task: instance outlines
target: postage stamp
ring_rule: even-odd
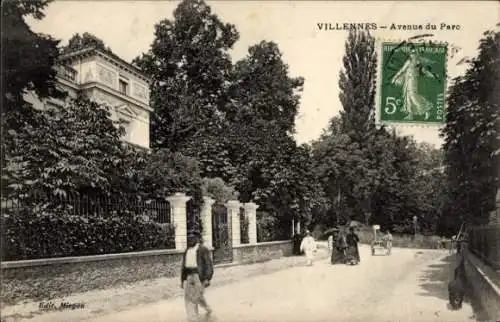
[[[396,41],[379,41],[379,61],[376,105],[377,111],[377,121],[381,123],[414,123],[431,125],[432,124],[438,125],[443,124],[445,111],[446,71],[448,45],[443,43]]]

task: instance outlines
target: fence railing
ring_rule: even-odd
[[[248,218],[245,213],[243,208],[240,208],[240,235],[241,241],[240,239],[241,244],[248,244],[249,242],[249,236],[248,232],[249,224]]]
[[[1,202],[2,260],[17,260],[74,256],[81,256],[175,248],[175,228],[171,221],[170,206],[166,200],[146,200],[133,196],[127,195],[108,197],[98,197],[82,195],[70,195],[60,196],[40,195],[16,196],[9,199],[2,198]]]
[[[22,211],[37,212],[45,211],[62,212],[69,215],[91,217],[112,217],[129,212],[142,215],[145,219],[160,223],[171,223],[170,205],[167,200],[156,199],[158,200],[139,198],[134,195],[125,195],[106,197],[97,197],[85,195],[69,194],[62,196],[39,194],[26,197],[18,197],[2,198],[1,203],[2,212],[13,213],[18,213]]]
[[[468,248],[477,256],[487,264],[491,266],[496,269],[500,269],[500,223],[495,225],[488,226],[482,227],[473,227],[470,231],[468,237]]]

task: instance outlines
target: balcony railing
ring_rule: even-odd
[[[77,78],[77,71],[71,67],[63,65],[59,65],[58,67],[57,65],[57,75],[62,78],[63,78],[72,82],[76,82]]]

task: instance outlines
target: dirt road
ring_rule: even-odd
[[[404,321],[427,322],[447,322],[476,321],[471,305],[466,302],[460,311],[451,311],[447,305],[447,284],[452,259],[448,253],[441,251],[414,250],[394,248],[391,256],[370,256],[368,247],[363,247],[361,251],[362,261],[358,266],[332,265],[326,260],[317,262],[311,267],[296,267],[266,275],[254,277],[219,287],[209,288],[207,292],[207,299],[213,307],[215,313],[211,321],[225,322],[244,321],[253,322],[282,321],[313,322],[336,321],[353,322],[357,321],[388,322]],[[177,322],[185,321],[185,311],[182,297],[132,308],[125,311],[100,317],[91,321],[98,322],[123,322],[154,321]]]

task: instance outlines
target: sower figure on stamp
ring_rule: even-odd
[[[425,115],[425,121],[430,117],[430,112],[433,106],[424,96],[419,93],[419,80],[421,76],[436,78],[436,76],[430,72],[428,65],[433,63],[432,61],[423,57],[419,56],[416,50],[412,48],[408,58],[401,69],[393,76],[391,83],[402,87],[403,101],[403,111],[408,114],[404,119],[413,120],[413,115]]]
[[[209,251],[202,243],[201,236],[197,233],[191,233],[188,237],[188,246],[184,254],[181,267],[181,287],[184,288],[186,313],[190,322],[198,321],[199,317],[198,306],[202,306],[209,316],[212,312],[212,310],[205,300],[204,289],[209,286],[213,275],[213,266]]]

